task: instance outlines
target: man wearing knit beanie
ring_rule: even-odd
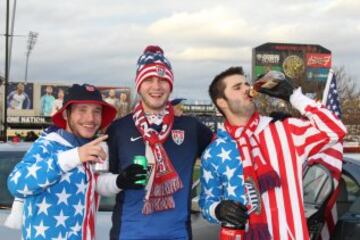
[[[108,129],[109,137],[108,141],[109,147],[110,171],[115,174],[125,168],[132,163],[135,156],[145,156],[148,163],[148,178],[142,190],[123,190],[118,195],[112,218],[113,224],[110,234],[110,239],[191,239],[190,218],[190,192],[193,167],[196,159],[210,142],[212,137],[212,132],[205,126],[192,117],[186,116],[175,116],[173,107],[168,100],[172,91],[174,78],[172,68],[162,49],[158,46],[147,46],[138,60],[135,81],[135,87],[140,99],[131,113],[124,117],[115,121]]]

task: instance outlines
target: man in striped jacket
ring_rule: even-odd
[[[288,118],[282,121],[272,121],[272,118],[258,115],[253,99],[249,96],[250,86],[246,81],[241,67],[231,67],[215,77],[209,88],[209,92],[213,102],[226,119],[224,129],[220,129],[216,140],[208,146],[202,157],[200,205],[204,217],[210,222],[235,225],[247,224],[245,232],[245,239],[310,239],[304,213],[302,185],[302,171],[305,163],[320,163],[328,167],[335,177],[341,170],[342,140],[346,132],[344,125],[329,110],[302,94],[301,87],[295,90],[286,79],[270,90],[259,89],[262,93],[288,101],[302,114],[303,118]]]

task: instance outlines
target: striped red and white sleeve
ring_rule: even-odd
[[[292,129],[294,143],[303,164],[306,160],[309,163],[315,163],[315,162],[323,164],[332,172],[334,176],[339,177],[340,175],[342,164],[342,141],[346,133],[346,129],[342,122],[330,111],[319,103],[318,103],[302,94],[301,89],[296,89],[290,99],[291,104],[306,118],[304,119],[289,118],[289,124]]]

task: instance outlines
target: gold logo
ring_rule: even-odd
[[[304,72],[305,68],[304,61],[298,56],[294,55],[290,55],[284,60],[283,64],[283,68],[284,72],[288,77],[292,78],[296,78],[298,77]]]

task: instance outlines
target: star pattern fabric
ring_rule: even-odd
[[[55,141],[50,141],[42,137],[37,140],[26,154],[21,162],[17,164],[8,179],[8,186],[11,193],[17,197],[25,198],[23,218],[22,238],[26,240],[30,239],[34,240],[53,239],[69,239],[73,240],[82,239],[82,226],[86,208],[85,197],[88,186],[88,182],[83,165],[79,165],[68,172],[63,173],[58,163],[58,153],[72,149],[73,147],[63,145]]]
[[[326,107],[334,113],[337,117],[341,118],[341,111],[338,93],[337,90],[336,81],[336,77],[334,73],[333,75],[330,82],[328,94],[326,98]]]
[[[232,139],[228,133],[222,129],[219,129],[217,133],[217,139],[208,146],[201,158],[201,171],[200,182],[202,187],[200,194],[199,204],[202,210],[203,215],[209,222],[218,223],[220,222],[218,221],[212,212],[219,202],[224,199],[233,200],[246,204],[246,200],[244,188],[243,167],[242,163],[240,160],[236,142]]]

